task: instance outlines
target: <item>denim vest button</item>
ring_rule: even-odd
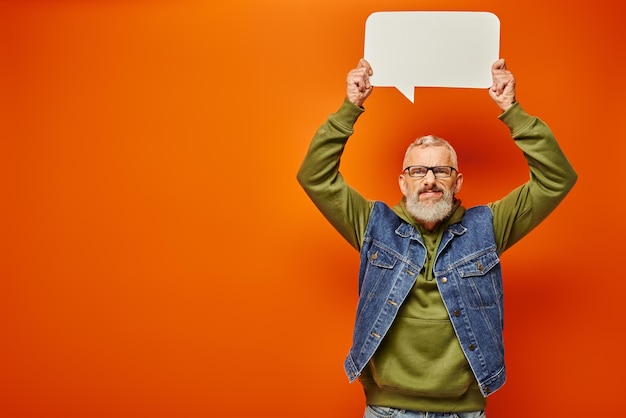
[[[447,284],[448,279],[445,277],[444,276],[441,280],[441,282],[445,284],[446,282]]]
[[[460,315],[460,311],[458,310],[454,310],[453,314],[455,317],[459,317]]]
[[[474,344],[470,344],[469,346],[469,350],[472,351],[473,351],[477,348],[476,347]]]

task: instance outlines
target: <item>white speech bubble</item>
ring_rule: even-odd
[[[491,12],[473,12],[403,11],[401,12],[375,12],[367,18],[365,32],[365,46],[364,57],[372,67],[374,74],[370,79],[373,86],[386,87],[395,87],[412,102],[414,102],[414,87],[486,88],[492,85],[491,66],[499,57],[500,20]]]

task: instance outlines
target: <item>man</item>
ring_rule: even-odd
[[[456,197],[463,183],[455,151],[445,140],[432,136],[418,138],[407,150],[398,180],[403,199],[393,207],[366,199],[347,184],[339,171],[340,158],[357,119],[364,111],[363,104],[373,90],[369,80],[373,70],[363,58],[356,68],[348,72],[346,97],[342,105],[317,131],[298,173],[298,181],[323,214],[351,245],[360,251],[359,298],[352,345],[344,366],[350,382],[358,378],[364,388],[367,406],[364,417],[446,417],[479,418],[485,416],[486,398],[502,386],[506,377],[502,336],[503,322],[503,296],[499,256],[541,222],[559,204],[576,182],[577,176],[556,142],[549,128],[538,118],[528,115],[516,101],[514,77],[501,58],[492,65],[493,82],[488,94],[503,112],[498,117],[510,129],[512,137],[526,159],[530,170],[530,179],[497,202],[466,209]]]

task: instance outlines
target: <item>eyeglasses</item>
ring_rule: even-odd
[[[448,166],[437,166],[433,167],[419,166],[407,166],[402,172],[406,171],[410,177],[415,178],[422,178],[426,176],[428,171],[432,171],[435,178],[440,179],[445,178],[449,178],[452,174],[453,170],[457,171],[454,167]]]

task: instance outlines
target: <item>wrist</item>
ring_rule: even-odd
[[[347,96],[340,107],[335,113],[338,118],[346,122],[351,124],[355,123],[358,118],[364,112],[364,108],[356,104]]]

